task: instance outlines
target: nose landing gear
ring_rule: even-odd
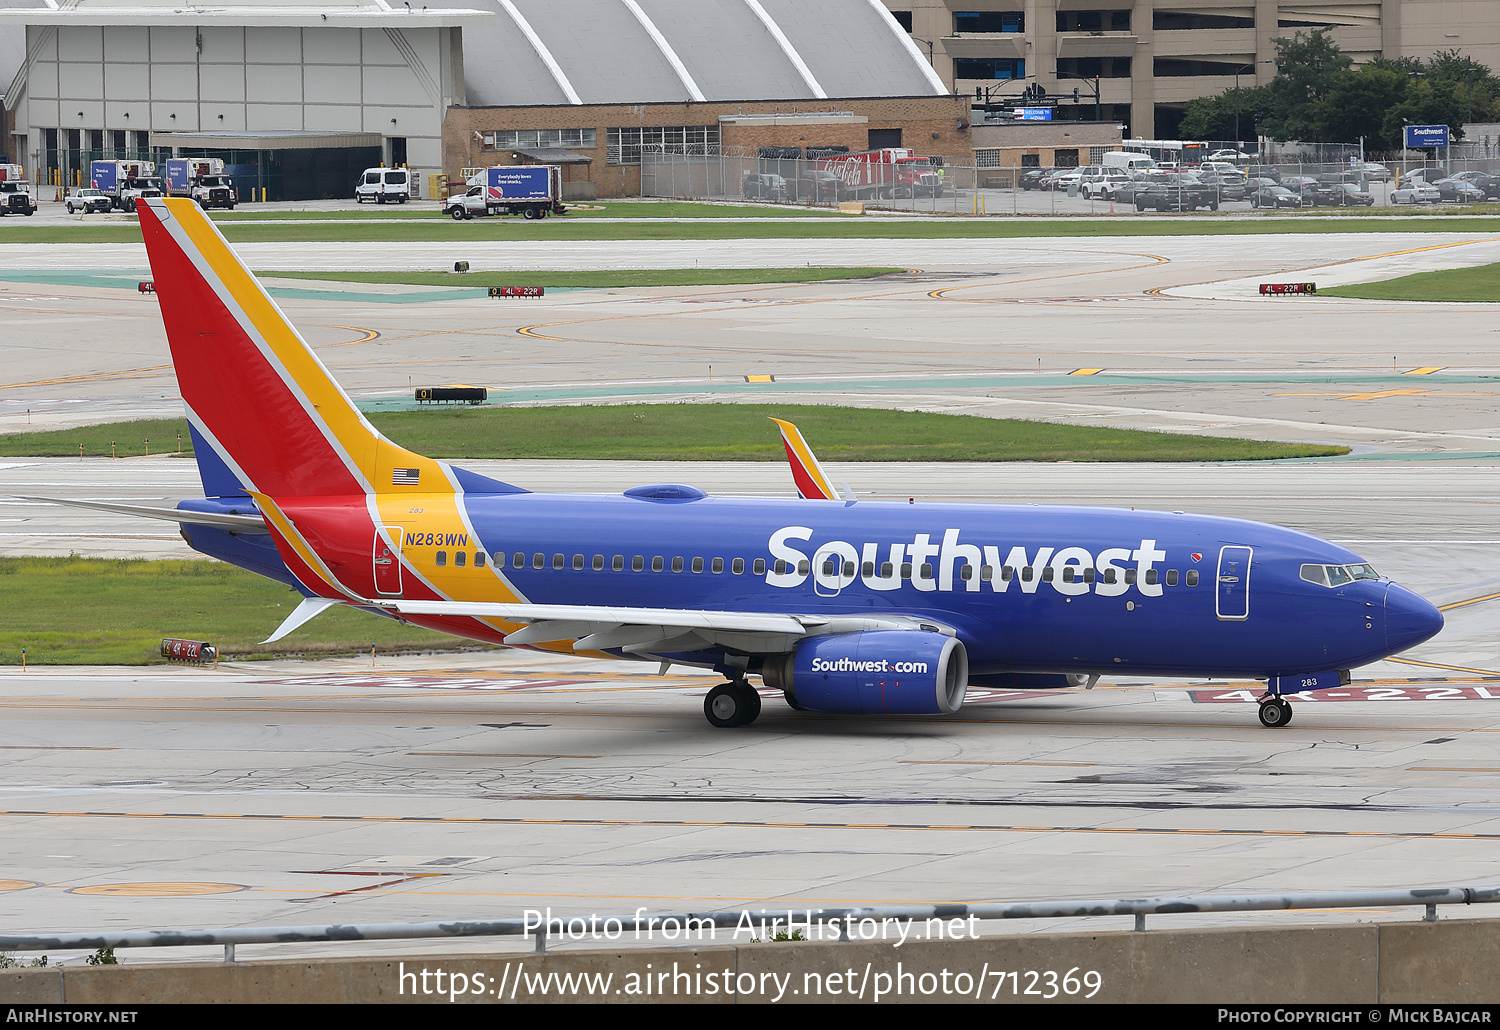
[[[1285,726],[1291,721],[1293,713],[1290,703],[1281,697],[1268,694],[1261,699],[1259,709],[1259,718],[1263,726],[1273,728]]]
[[[705,716],[713,726],[723,728],[747,725],[754,722],[761,712],[761,700],[758,692],[743,679],[737,679],[718,685],[709,692],[704,703]]]

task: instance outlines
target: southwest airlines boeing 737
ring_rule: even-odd
[[[1177,513],[1082,507],[880,503],[839,498],[795,429],[785,436],[802,500],[713,497],[686,485],[644,485],[617,495],[537,494],[404,449],[373,429],[201,210],[187,199],[147,199],[137,209],[206,495],[169,509],[98,505],[178,521],[193,549],[295,587],[305,599],[271,639],[284,636],[330,605],[348,605],[474,640],[589,656],[712,668],[727,679],[706,695],[704,713],[715,727],[748,725],[762,709],[752,676],[783,692],[789,706],[823,713],[937,715],[958,711],[969,685],[1061,686],[1117,676],[1254,678],[1266,683],[1259,716],[1266,726],[1286,725],[1292,714],[1284,695],[1347,684],[1350,670],[1420,644],[1441,630],[1443,616],[1426,600],[1383,577],[1352,551],[1306,534],[1250,521]]]

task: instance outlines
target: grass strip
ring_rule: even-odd
[[[1318,295],[1362,299],[1403,301],[1491,303],[1500,301],[1500,263],[1474,267],[1440,270],[1413,274],[1383,281],[1320,289]]]
[[[267,278],[318,280],[357,283],[397,284],[482,289],[499,286],[542,286],[546,288],[605,288],[720,285],[811,282],[864,278],[906,271],[895,267],[842,268],[838,267],[807,267],[799,268],[739,269],[735,268],[634,270],[628,269],[576,271],[478,271],[459,273],[440,271],[344,272],[268,271],[256,273]]]
[[[25,647],[27,664],[143,665],[160,663],[160,641],[167,636],[213,642],[224,658],[260,658],[368,652],[373,642],[378,652],[471,649],[482,645],[346,608],[330,609],[275,645],[260,644],[299,603],[301,595],[283,585],[217,561],[120,559],[72,558],[0,558],[0,592],[26,602],[12,605],[0,630],[0,665],[21,665],[21,649]]]
[[[904,411],[789,404],[631,404],[527,407],[453,407],[416,411],[370,413],[369,420],[385,435],[420,454],[455,459],[680,460],[779,461],[784,457],[779,434],[766,418],[773,415],[797,423],[822,461],[1103,461],[1156,462],[1258,460],[1347,454],[1347,448]],[[180,432],[184,454],[192,451],[184,419],[165,419],[0,436],[0,456],[77,456],[81,443],[87,456],[145,454],[147,439],[173,443],[152,452],[173,451]]]
[[[837,219],[831,218],[787,219],[772,223],[704,219],[699,222],[613,223],[602,220],[567,222],[485,219],[459,223],[448,220],[424,219],[351,221],[347,224],[274,225],[226,224],[222,229],[230,242],[370,242],[379,243],[434,242],[451,243],[538,240],[551,241],[793,239],[982,239],[1136,237],[1351,233],[1500,233],[1500,216],[1451,219],[1440,216],[1385,218],[1340,216],[1187,218],[1131,215],[1105,219],[1066,217],[1054,219]],[[132,225],[81,225],[0,227],[0,243],[73,243],[140,242],[139,229]]]

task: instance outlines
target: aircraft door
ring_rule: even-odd
[[[1249,547],[1239,546],[1224,546],[1220,552],[1216,585],[1216,615],[1221,620],[1244,620],[1248,618],[1248,588],[1253,550]]]
[[[385,596],[394,596],[402,594],[402,580],[400,554],[404,533],[402,527],[391,526],[377,529],[374,540],[373,555],[374,584],[378,593]]]
[[[815,593],[820,596],[834,597],[857,579],[859,557],[850,544],[835,542],[820,548],[815,554],[812,568]]]

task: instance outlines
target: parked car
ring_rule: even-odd
[[[1117,170],[1112,170],[1084,177],[1082,190],[1090,199],[1116,199],[1116,194],[1122,186],[1130,181],[1129,176]]]
[[[742,185],[742,195],[745,199],[764,200],[783,202],[787,199],[788,188],[786,180],[782,175],[753,173],[746,176]]]
[[[356,185],[355,191],[357,204],[361,204],[367,201],[374,201],[380,205],[389,202],[406,203],[410,196],[411,178],[406,168],[390,168],[378,167],[365,170]]]
[[[1275,209],[1286,208],[1299,209],[1304,206],[1302,196],[1283,186],[1273,185],[1261,188],[1251,195],[1250,200],[1252,208],[1268,208]]]
[[[1469,183],[1481,191],[1486,200],[1500,199],[1500,176],[1494,175],[1480,171],[1466,171],[1455,174],[1452,178],[1458,180],[1462,180]]]
[[[1430,184],[1440,192],[1442,200],[1446,202],[1469,203],[1481,202],[1484,198],[1484,191],[1465,180],[1456,178],[1441,179]]]
[[[1070,185],[1078,183],[1081,179],[1083,172],[1082,168],[1059,168],[1051,175],[1044,178],[1041,183],[1042,189],[1066,191]]]
[[[1372,162],[1367,162],[1353,166],[1355,171],[1363,174],[1367,181],[1388,182],[1392,180],[1393,176],[1391,170],[1383,164]]]
[[[1020,185],[1023,190],[1035,190],[1041,188],[1041,181],[1057,170],[1053,167],[1041,168],[1028,168],[1020,177]]]
[[[1392,191],[1390,199],[1392,205],[1430,204],[1439,202],[1442,198],[1438,189],[1418,180],[1405,185],[1400,186]]]
[[[1272,179],[1277,183],[1281,182],[1282,176],[1278,167],[1272,165],[1256,164],[1247,166],[1244,171],[1247,176]]]
[[[1194,211],[1201,207],[1217,210],[1220,204],[1212,189],[1185,177],[1179,177],[1172,181],[1152,183],[1146,190],[1135,194],[1134,203],[1139,212],[1149,207],[1161,211]]]
[[[108,212],[112,206],[112,199],[97,188],[71,188],[65,200],[65,206],[68,213],[81,213]]]
[[[789,194],[789,199],[795,202],[827,203],[836,204],[842,200],[845,189],[843,181],[834,171],[823,169],[812,169],[804,172],[794,183],[795,195]]]
[[[1214,192],[1216,199],[1222,202],[1242,201],[1246,198],[1246,180],[1236,172],[1210,171],[1199,174],[1199,181]]]
[[[1282,186],[1298,194],[1306,206],[1316,203],[1319,182],[1315,177],[1301,176],[1286,176],[1281,181]]]
[[[1208,157],[1208,161],[1226,161],[1230,162],[1249,159],[1251,155],[1244,152],[1233,149],[1220,149],[1211,153]]]
[[[1333,206],[1372,206],[1374,202],[1373,196],[1367,192],[1360,191],[1355,184],[1342,182],[1320,184],[1317,190],[1316,203],[1320,205]]]

